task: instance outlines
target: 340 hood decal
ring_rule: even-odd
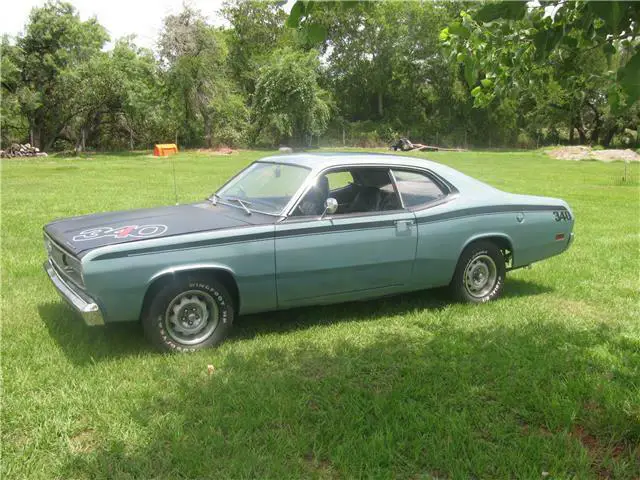
[[[96,227],[85,230],[74,236],[71,241],[77,242],[100,239],[101,238],[112,237],[116,239],[133,238],[147,238],[162,235],[168,230],[168,226],[161,224],[152,224],[148,225],[129,225],[118,227]]]
[[[68,249],[71,254],[81,256],[85,252],[101,247],[193,233],[236,228],[258,223],[275,223],[274,217],[255,214],[248,218],[241,209],[222,205],[213,206],[208,201],[200,203],[126,211],[100,213],[57,220],[46,225],[45,232],[52,240]]]

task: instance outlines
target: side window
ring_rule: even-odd
[[[413,207],[429,203],[444,197],[445,193],[440,188],[437,184],[426,175],[421,173],[401,170],[392,170],[398,190],[402,198],[405,207]]]
[[[348,171],[337,171],[333,172],[330,172],[325,175],[329,183],[329,188],[332,193],[337,190],[342,189],[348,186],[354,182],[352,174]]]
[[[324,210],[325,200],[330,197],[334,198],[338,203],[338,209],[333,216],[351,214],[364,214],[402,209],[401,204],[392,182],[389,169],[384,167],[350,167],[330,171],[320,176],[295,208],[291,216],[320,216]]]

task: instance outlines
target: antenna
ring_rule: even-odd
[[[171,154],[173,155],[170,155],[172,159],[173,178],[174,188],[174,192],[176,205],[178,205],[178,197],[177,188],[176,175],[175,164],[175,160],[174,158],[175,154]]]

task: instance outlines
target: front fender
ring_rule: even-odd
[[[165,268],[153,274],[146,283],[147,287],[160,278],[166,275],[188,272],[188,271],[207,270],[221,270],[226,272],[236,278],[236,274],[229,266],[218,263],[191,263]]]

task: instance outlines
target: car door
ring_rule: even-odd
[[[400,289],[410,281],[416,251],[417,233],[414,214],[401,208],[385,211],[344,213],[325,216],[288,217],[276,226],[275,248],[276,252],[276,277],[278,304],[282,307],[320,302],[356,299]]]

